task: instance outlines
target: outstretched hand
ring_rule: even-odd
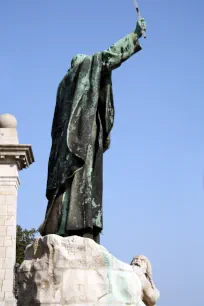
[[[147,28],[146,23],[146,22],[144,18],[140,18],[137,22],[136,28],[135,30],[135,34],[139,37],[137,38],[141,38],[141,36],[144,35],[142,34],[146,32],[146,26]]]

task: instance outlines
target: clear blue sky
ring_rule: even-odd
[[[171,306],[177,304],[188,306],[203,305],[204,245],[204,190],[203,186],[204,166],[204,86],[204,63],[203,59],[204,49],[204,2],[200,0],[195,1],[183,0],[138,0],[141,7],[142,14],[146,19],[148,26],[146,42],[141,38],[143,50],[113,72],[113,87],[115,99],[116,117],[112,138],[112,148],[105,154],[104,175],[104,230],[101,243],[121,260],[129,262],[134,255],[141,253],[148,256],[152,262],[155,282],[161,291],[161,299],[158,305]],[[42,222],[47,204],[45,193],[48,160],[51,142],[50,132],[54,109],[57,86],[69,66],[71,58],[77,53],[85,53],[89,54],[106,49],[113,43],[134,29],[137,17],[131,0],[76,1],[68,0],[7,1],[0,2],[0,38],[1,42],[0,55],[1,78],[0,89],[0,113],[13,113],[17,117],[20,142],[32,144],[36,162],[31,167],[20,174],[21,184],[18,203],[18,223],[25,228],[37,227]]]

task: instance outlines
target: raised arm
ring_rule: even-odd
[[[146,256],[140,255],[139,256],[135,256],[132,261],[131,264],[133,267],[134,272],[136,272],[136,273],[140,279],[142,284],[142,296],[141,296],[143,303],[147,306],[155,306],[157,301],[160,297],[160,293],[157,289],[153,281],[152,276],[152,267],[150,262]]]
[[[143,302],[144,302],[146,306],[155,306],[158,299],[159,299],[160,295],[159,291],[158,291],[153,282],[152,278],[150,276],[150,279],[144,276],[141,280],[142,280],[143,288]]]
[[[103,62],[104,68],[110,70],[116,69],[118,67],[125,61],[129,58],[134,54],[142,49],[139,43],[139,39],[142,35],[142,30],[146,29],[146,24],[144,19],[142,17],[137,23],[137,25],[135,31],[129,34],[114,44],[109,48],[106,50],[102,52]]]

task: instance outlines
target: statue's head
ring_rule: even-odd
[[[83,62],[83,61],[87,56],[88,55],[80,54],[76,54],[78,55],[74,56],[71,62],[71,68],[72,68],[77,65],[78,65]]]
[[[140,255],[139,256],[135,256],[132,261],[131,264],[132,265],[138,266],[145,272],[143,273],[147,273],[150,276],[152,276],[152,267],[150,262],[146,256]]]

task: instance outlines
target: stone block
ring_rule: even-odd
[[[14,226],[16,222],[15,217],[10,215],[6,217],[5,224],[6,225],[10,226]]]
[[[6,256],[6,248],[4,247],[0,247],[0,258],[5,258]]]
[[[3,245],[6,247],[12,247],[14,243],[11,236],[6,236],[4,239]],[[1,242],[1,236],[0,238],[0,244]]]
[[[6,247],[6,256],[4,257],[9,258],[14,258],[15,252],[14,248],[12,247]]]
[[[10,215],[16,216],[16,206],[12,205],[8,205],[7,208],[7,214]]]
[[[19,143],[18,138],[17,132],[16,128],[0,128],[0,144],[17,144]]]
[[[6,205],[2,205],[0,208],[0,215],[3,216],[7,216],[7,206]]]
[[[5,269],[5,274],[4,279],[7,280],[12,280],[14,276],[14,270],[12,269]]]
[[[11,292],[6,292],[4,293],[5,297],[5,300],[13,300],[14,298],[13,292],[9,291]]]
[[[2,306],[16,306],[17,305],[15,300],[13,299],[14,300],[3,302],[6,303]],[[30,306],[32,306],[31,304]],[[46,306],[48,306],[47,304]],[[50,306],[51,306],[51,305],[50,304]]]
[[[16,234],[15,235],[16,231],[16,227],[14,226],[5,226],[7,227],[6,234],[8,236],[15,236]]]
[[[6,195],[6,204],[8,205],[12,205],[16,206],[17,200],[17,199],[16,195]]]
[[[0,184],[3,185],[12,185],[13,182],[17,179],[18,179],[18,172],[17,167],[14,160],[10,162],[12,163],[8,163],[8,160],[6,164],[1,164],[1,171]]]
[[[6,196],[5,195],[1,195],[0,193],[0,207],[5,205],[6,203]]]
[[[0,247],[4,246],[4,244],[5,238],[2,236],[0,236]]]
[[[12,258],[4,258],[2,261],[2,266],[5,268],[9,268],[7,269],[12,268],[13,268],[14,264],[14,259]],[[1,265],[1,260],[0,263]]]
[[[4,262],[5,258],[0,258],[0,269],[4,266]]]
[[[5,269],[0,269],[0,280],[4,280],[5,278]]]
[[[7,185],[9,184],[5,185],[0,179],[0,194],[2,195],[11,194],[12,193],[13,195],[13,186]]]
[[[6,220],[6,216],[1,216],[0,214],[0,223],[1,227],[3,225],[5,225]]]
[[[2,287],[2,291],[5,292],[12,292],[13,288],[13,279],[9,280],[3,280]]]
[[[9,291],[11,292],[5,292],[5,300],[8,301],[14,300],[14,297],[13,292]]]
[[[7,227],[5,226],[1,226],[0,224],[0,237],[5,237],[7,233]]]
[[[3,301],[4,299],[5,293],[4,292],[0,292],[0,301]],[[0,305],[1,305],[1,304],[0,303]]]

